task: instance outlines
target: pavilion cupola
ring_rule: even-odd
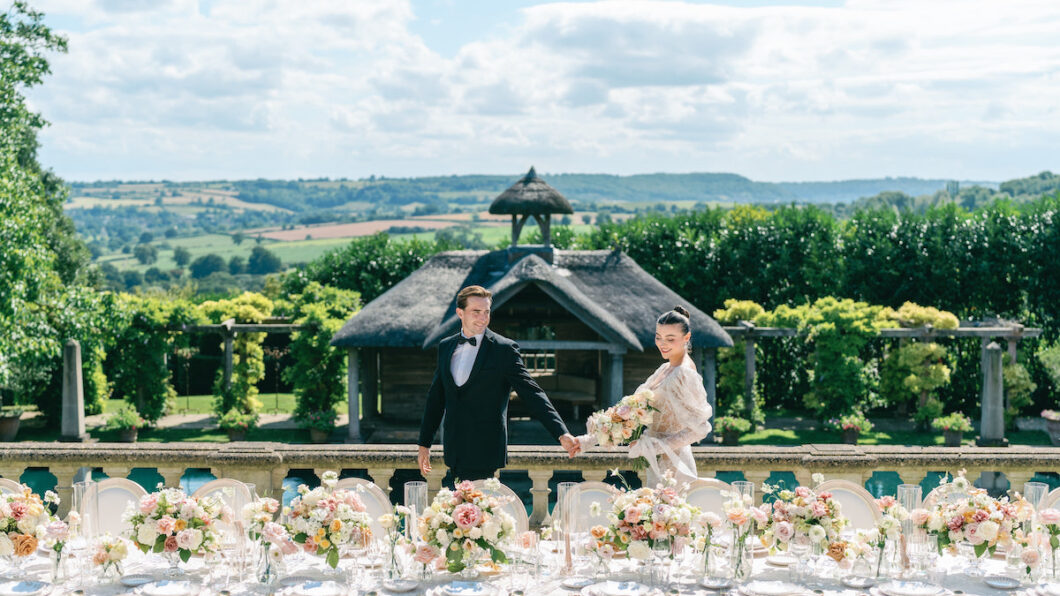
[[[552,214],[573,214],[573,208],[566,198],[537,175],[535,170],[532,166],[526,175],[495,199],[489,209],[489,214],[510,214],[512,219],[511,249],[516,248],[524,224],[532,217],[537,223],[540,229],[543,247],[546,251],[551,251],[550,226]]]

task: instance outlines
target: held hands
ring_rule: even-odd
[[[560,443],[567,452],[570,458],[575,457],[582,449],[580,442],[575,437],[569,433],[566,433],[559,438]]]
[[[430,462],[430,452],[429,448],[423,446],[419,446],[418,451],[418,463],[421,474],[426,477],[427,475],[432,469]]]

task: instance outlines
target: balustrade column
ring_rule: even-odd
[[[75,477],[80,469],[80,466],[52,466],[48,470],[56,477],[57,481],[55,490],[61,500],[56,514],[61,518],[65,518],[71,507],[73,492],[72,487]]]
[[[270,497],[282,502],[285,489],[283,483],[287,476],[290,470],[286,467],[274,467],[271,471],[271,486],[263,488],[259,487],[259,496]]]
[[[367,472],[377,486],[382,489],[389,499],[391,491],[390,481],[395,472],[395,468],[368,468]]]
[[[928,474],[929,470],[926,468],[903,467],[896,471],[904,484],[921,484]],[[926,493],[921,496],[926,497]]]
[[[101,467],[103,472],[108,478],[128,478],[131,468],[127,466],[111,466],[105,465]]]
[[[608,470],[586,469],[582,471],[583,480],[588,481],[597,481],[602,482],[606,477],[609,471]]]
[[[746,480],[754,484],[755,492],[755,500],[756,504],[762,501],[762,493],[761,488],[762,484],[766,482],[772,472],[768,470],[751,470],[749,471],[744,471],[744,476]]]
[[[1018,469],[1014,470],[1004,470],[1003,472],[1010,484],[1009,488],[1013,491],[1018,492],[1022,495],[1024,491],[1024,484],[1030,481],[1034,476],[1036,472],[1032,469]]]
[[[528,474],[532,482],[532,511],[529,519],[529,523],[532,528],[540,527],[551,522],[551,517],[548,510],[548,498],[551,491],[549,487],[549,482],[553,475],[552,469],[545,469],[543,470],[528,470]]]
[[[432,464],[432,470],[424,477],[428,485],[429,501],[432,501],[437,493],[442,487],[442,483],[447,472],[447,467],[442,463],[440,462],[436,464]]]
[[[158,474],[162,476],[164,486],[170,488],[181,488],[181,479],[185,472],[185,468],[181,467],[158,467],[157,470]]]

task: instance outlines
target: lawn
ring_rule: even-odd
[[[814,443],[836,443],[840,440],[838,432],[826,430],[817,430],[765,429],[760,431],[743,435],[739,441],[741,445],[798,445]],[[929,446],[941,445],[945,442],[941,433],[906,431],[871,431],[860,435],[858,443],[864,445],[896,445]],[[1049,437],[1042,431],[1008,431],[1005,435],[1012,444],[1033,445],[1050,445]],[[974,436],[970,433],[965,438],[964,444],[974,444]]]

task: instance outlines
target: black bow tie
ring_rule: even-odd
[[[471,337],[469,338],[462,335],[458,335],[458,345],[465,343],[469,343],[472,347],[477,345],[477,341],[476,337]]]

